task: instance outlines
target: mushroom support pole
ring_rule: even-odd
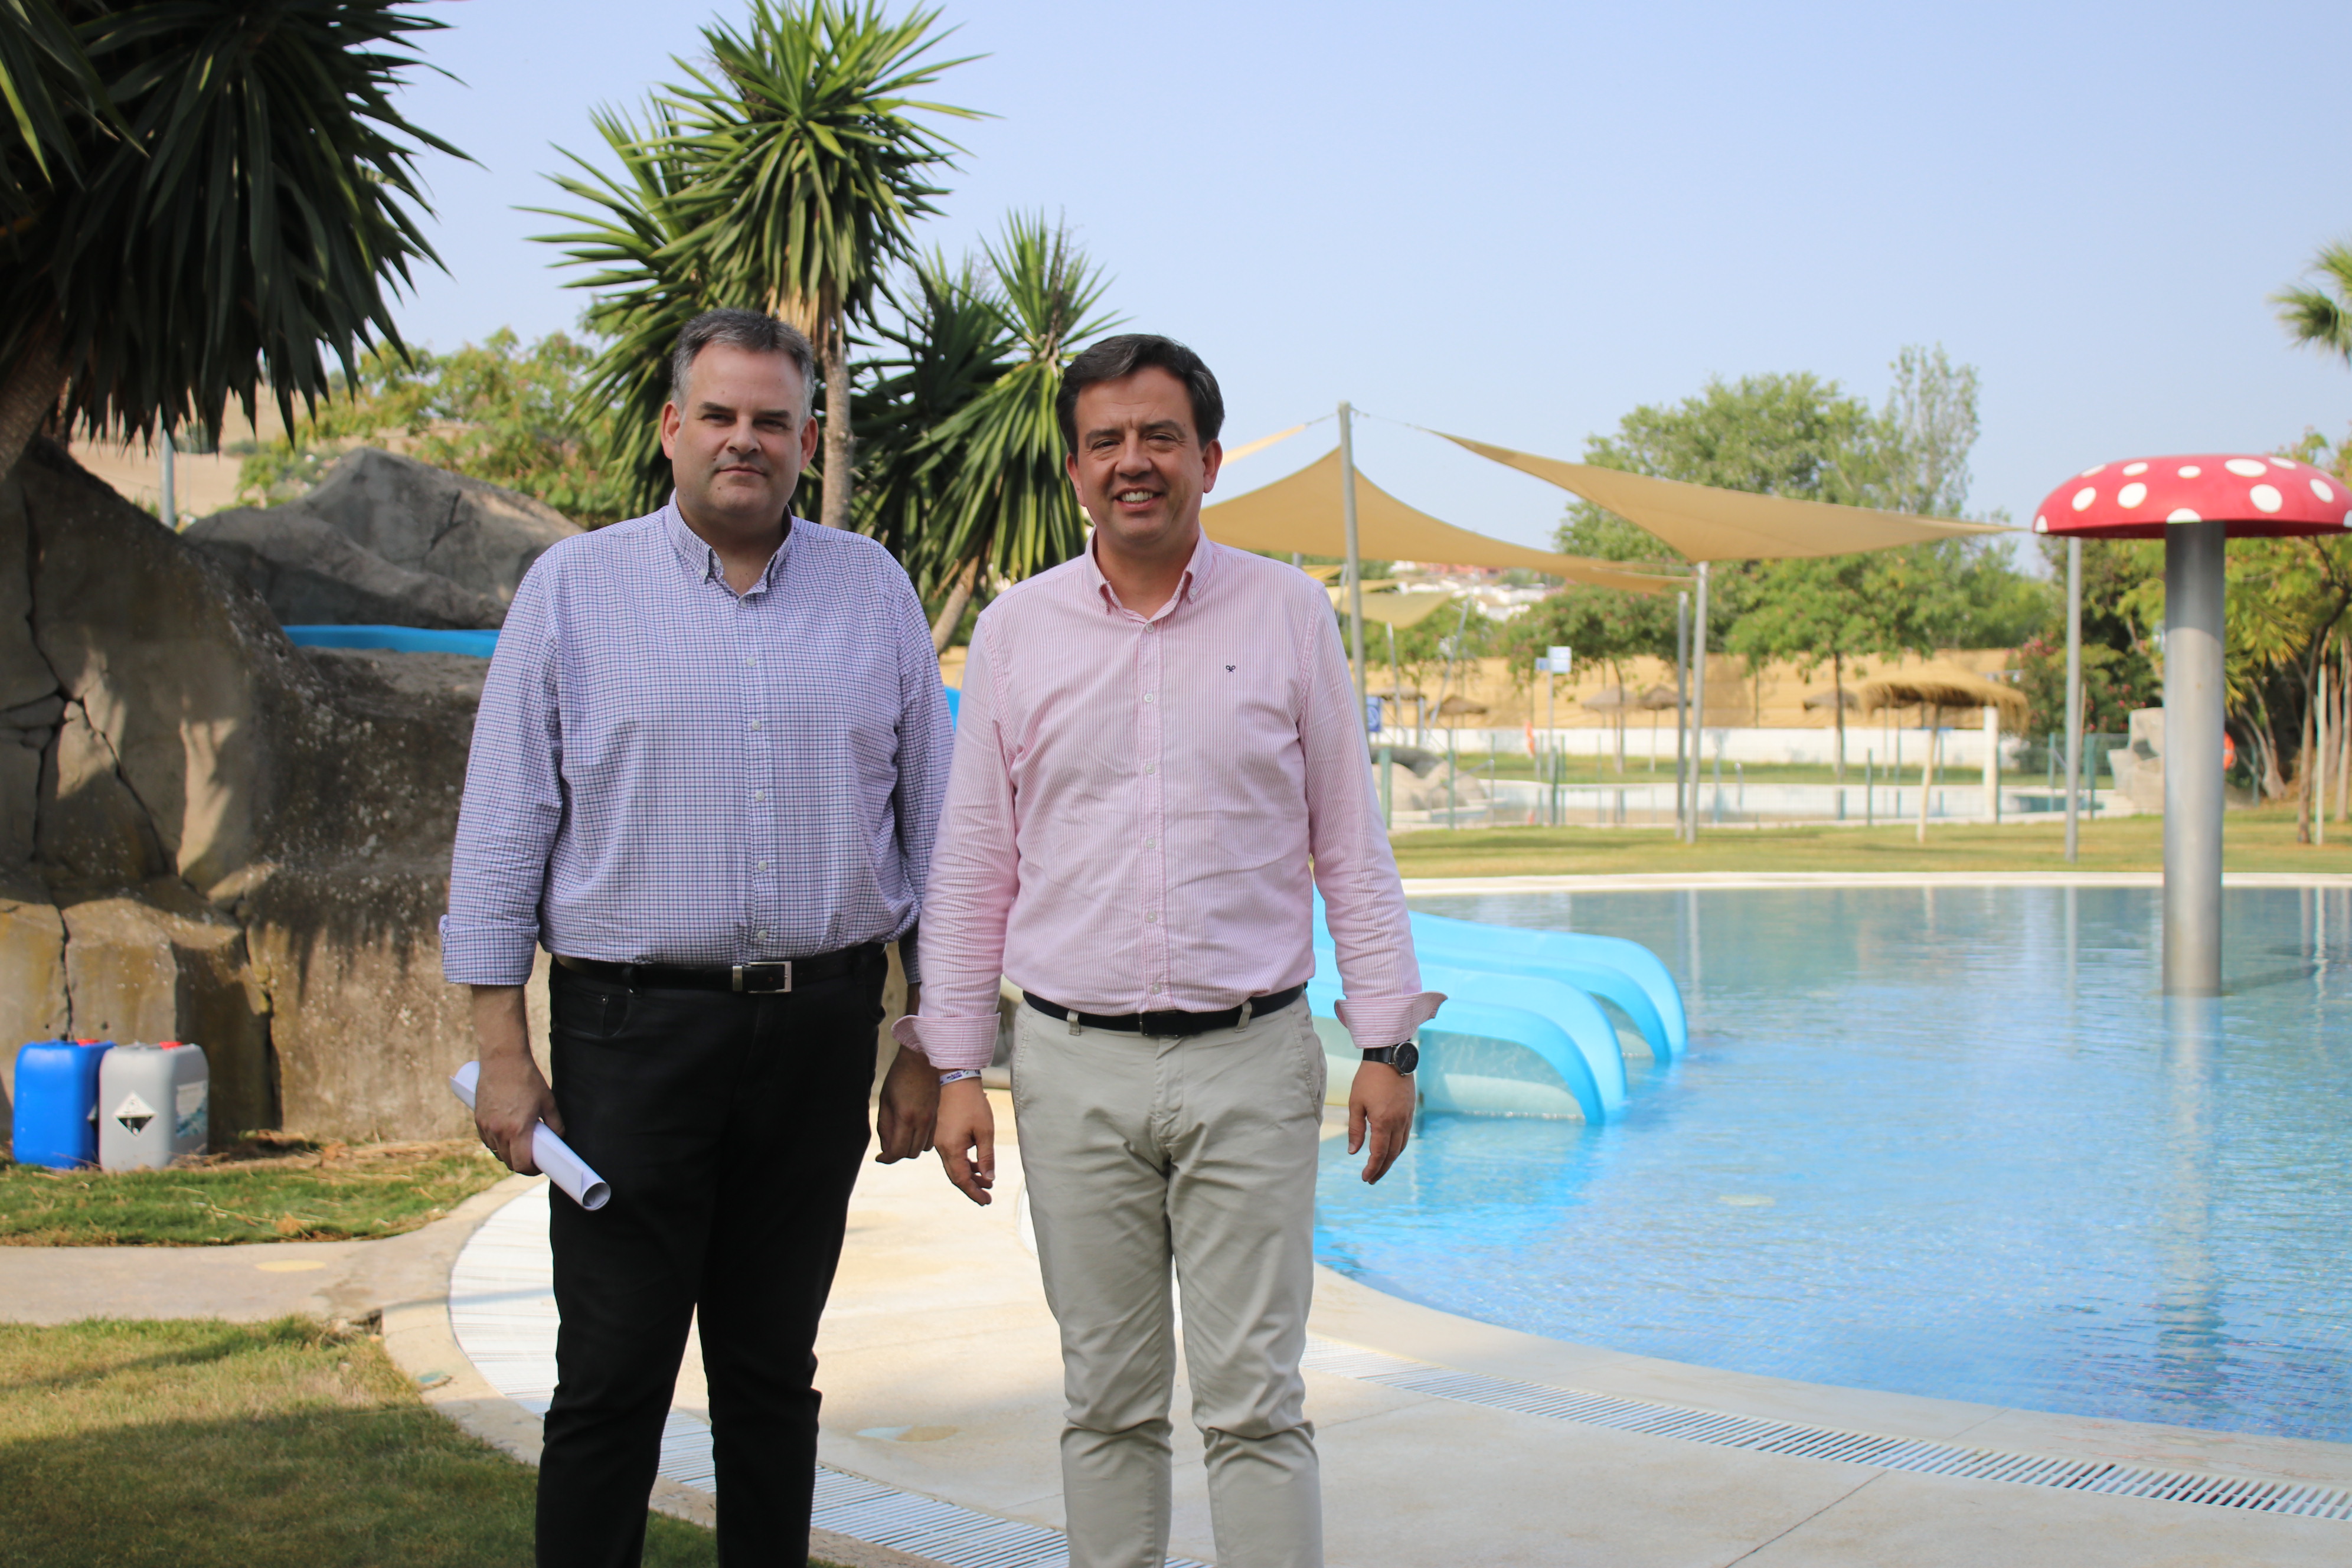
[[[2226,521],[2174,522],[2166,529],[2165,758],[2163,991],[2171,995],[2208,996],[2220,994],[2222,851],[2223,621]]]
[[[2082,591],[2081,583],[2082,541],[2078,536],[2067,539],[2067,616],[2065,760],[2065,859],[2070,863],[2077,862],[2079,852],[2078,810],[2082,773],[2083,708],[2081,644]]]
[[[1685,593],[1676,593],[1676,679],[1677,749],[1675,780],[1675,826],[1678,842],[1688,840],[1687,774],[1688,732],[1690,710],[1688,698],[1689,657],[1689,595]]]

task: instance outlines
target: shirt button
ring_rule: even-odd
[[[755,790],[751,798],[756,802],[763,802],[767,797],[767,792],[763,790]]]
[[[752,668],[756,666],[757,662],[756,658],[751,658],[747,657],[743,661],[746,668]]]
[[[1156,773],[1156,764],[1152,763],[1146,763],[1142,771],[1148,775]]]
[[[1143,697],[1143,701],[1147,703],[1152,703],[1156,701],[1156,692],[1146,692]]]
[[[770,930],[763,928],[756,933],[762,942],[771,939],[772,933]]]
[[[1155,995],[1161,994],[1163,988],[1161,984],[1158,983],[1154,983],[1150,987],[1150,993]]]
[[[762,859],[757,862],[757,869],[764,871],[770,868],[771,863],[768,859]]]
[[[1157,923],[1159,918],[1157,912],[1150,912],[1146,915],[1147,923]]]
[[[1143,847],[1147,848],[1156,847],[1156,838],[1151,837],[1148,837],[1143,840]]]
[[[763,721],[760,720],[755,719],[750,721],[750,728],[754,731],[758,731],[763,728]]]

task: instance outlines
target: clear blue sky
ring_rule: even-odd
[[[2275,447],[2313,426],[2339,437],[2352,419],[2352,370],[2288,344],[2264,296],[2297,277],[2323,241],[2352,235],[2352,100],[2336,60],[2344,14],[2324,5],[1396,5],[1193,1],[1170,7],[961,0],[952,51],[987,56],[950,73],[934,96],[1001,117],[950,128],[970,152],[928,239],[961,250],[1016,207],[1061,214],[1115,278],[1108,302],[1133,325],[1185,339],[1215,367],[1229,398],[1228,446],[1328,411],[1343,396],[1369,413],[1570,458],[1633,405],[1691,395],[1711,375],[1811,369],[1878,401],[1900,345],[1939,342],[1984,378],[1972,505],[2023,517],[2067,473],[2123,455]],[[637,103],[709,17],[740,11],[586,0],[456,0],[426,10],[452,26],[424,47],[459,83],[420,76],[404,108],[480,162],[425,161],[446,277],[427,275],[399,314],[410,336],[445,349],[509,324],[528,336],[573,325],[583,300],[529,236],[554,226],[514,207],[562,199],[541,176],[595,145],[589,109]],[[1549,487],[1379,420],[1360,425],[1359,462],[1374,479],[1448,521],[1529,543],[1544,543],[1566,498]],[[1249,489],[1312,459],[1331,444],[1328,424],[1231,468],[1224,490]]]

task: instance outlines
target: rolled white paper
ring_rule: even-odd
[[[585,1210],[593,1213],[609,1203],[610,1186],[592,1169],[543,1121],[535,1125],[532,1150],[534,1162],[554,1184]],[[469,1110],[474,1108],[479,1070],[478,1062],[467,1062],[447,1079],[453,1091]]]

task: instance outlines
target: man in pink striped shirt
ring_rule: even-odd
[[[966,666],[958,744],[921,925],[922,1008],[897,1030],[941,1076],[937,1145],[954,1184],[983,1205],[994,1180],[992,1117],[977,1079],[996,1044],[1000,973],[1023,989],[1012,1069],[1023,1160],[1046,1293],[1062,1333],[1068,1405],[1061,1447],[1072,1568],[1160,1568],[1169,1534],[1173,1337],[1171,1266],[1181,1289],[1194,1420],[1202,1434],[1220,1568],[1310,1568],[1322,1561],[1318,1471],[1298,1367],[1311,1293],[1313,1194],[1325,1089],[1325,1053],[1301,992],[1313,969],[1312,889],[1321,888],[1347,998],[1339,1013],[1365,1058],[1349,1092],[1349,1152],[1369,1148],[1363,1180],[1379,1181],[1407,1141],[1413,1102],[1412,1035],[1443,999],[1422,989],[1400,883],[1374,797],[1362,720],[1324,589],[1291,566],[1208,542],[1199,510],[1219,471],[1222,401],[1213,375],[1188,348],[1136,333],[1097,342],[1069,365],[1057,403],[1071,479],[1096,528],[1087,554],[1008,590],[980,617]]]

